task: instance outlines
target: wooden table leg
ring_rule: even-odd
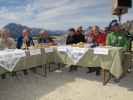
[[[102,73],[103,85],[105,86],[111,79],[111,74],[106,70],[102,69]],[[107,72],[109,75],[109,77],[107,77]]]
[[[102,69],[102,75],[101,73],[102,77],[103,85],[105,85],[105,80],[106,78],[105,73],[106,73],[104,69]]]
[[[43,66],[42,64],[42,70],[43,76],[45,76],[46,78],[47,74],[47,67],[45,63]]]
[[[49,69],[49,72],[53,72],[51,70],[51,68],[50,64],[47,64]]]

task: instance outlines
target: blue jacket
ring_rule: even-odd
[[[38,43],[49,43],[49,39],[47,38],[39,38]]]
[[[17,43],[16,47],[19,49],[21,49],[23,44],[23,36],[21,36],[17,39]],[[29,36],[29,41],[27,41],[27,45],[28,47],[32,45],[34,45],[34,43],[32,37]]]

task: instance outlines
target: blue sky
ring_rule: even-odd
[[[19,23],[20,24],[27,25],[33,27],[38,27],[42,28],[55,30],[58,29],[67,29],[71,27],[76,27],[80,25],[87,27],[91,25],[96,25],[96,24],[103,27],[107,25],[113,19],[115,19],[115,16],[112,16],[111,12],[112,8],[112,0],[0,0],[0,27],[2,27],[7,24],[11,22]],[[129,10],[129,13],[123,16],[123,21],[129,20],[133,19],[133,8]]]

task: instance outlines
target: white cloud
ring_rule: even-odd
[[[83,11],[80,9],[85,8],[89,10],[89,8],[94,7],[100,4],[97,2],[96,1],[96,0],[72,0],[74,1],[69,0],[65,0],[60,3],[56,3],[54,6],[54,3],[51,2],[54,0],[49,1],[53,4],[51,6],[51,4],[48,6],[52,7],[53,7],[53,8],[46,10],[44,9],[46,8],[48,2],[47,2],[45,7],[45,5],[42,6],[42,4],[45,4],[46,1],[42,0],[41,1],[43,1],[39,3],[42,3],[37,5],[39,6],[41,6],[43,7],[39,10],[42,10],[42,12],[36,15],[35,19],[33,20],[40,23],[43,22],[44,24],[42,24],[42,28],[44,25],[45,24],[45,26],[49,26],[48,22],[49,23],[57,23],[59,24],[56,24],[56,26],[60,24],[59,23],[63,23],[62,24],[66,22],[67,21],[71,20],[75,20],[75,18],[81,14],[79,13]],[[65,19],[65,18],[69,18],[70,19]],[[60,19],[63,19],[61,22]],[[59,0],[56,2],[61,1]],[[54,25],[52,24],[52,25],[50,24],[52,26]],[[78,13],[79,15],[76,14]],[[84,15],[80,16],[81,17]],[[65,17],[64,19],[62,18]],[[56,19],[58,18],[59,20]],[[52,20],[53,22],[50,21]]]
[[[55,6],[53,5],[51,6],[51,4],[47,5],[46,6],[51,6],[52,7],[52,6],[56,8],[50,9],[49,10],[45,10],[45,5],[43,5],[42,9],[45,11],[42,11],[43,12],[38,15],[38,17],[41,17],[44,16],[49,18],[50,17],[51,18],[52,17],[53,18],[53,17],[57,17],[62,15],[70,15],[76,12],[80,12],[80,9],[85,7],[88,8],[88,11],[90,7],[96,6],[99,3],[96,2],[96,0],[64,0],[64,2],[58,4],[58,3],[55,3]],[[43,3],[40,4],[44,4],[45,2],[44,0]],[[63,1],[63,0],[58,0],[58,1]],[[51,2],[52,4],[54,4],[54,3]],[[51,0],[51,1],[54,1],[54,0]],[[59,5],[57,6],[57,4]],[[47,4],[47,3],[46,3]]]
[[[97,23],[101,25],[103,23],[104,26],[106,22],[107,23],[112,19],[111,12],[111,0],[30,0],[32,1],[18,10],[17,11],[17,7],[13,9],[16,9],[14,10],[9,10],[11,9],[7,7],[3,8],[0,9],[0,19],[2,20],[0,23],[15,22],[22,24],[29,25],[33,27],[40,27],[58,29],[66,29],[70,27],[80,25],[80,24],[85,25],[88,23],[89,24],[95,24]],[[126,16],[125,15],[124,20],[131,18],[129,19],[132,19],[132,14],[128,15],[130,16]]]
[[[14,21],[19,20],[20,20],[18,16],[16,16],[18,15],[9,11],[7,10],[9,9],[3,8],[0,10],[0,19],[3,20],[16,20]]]

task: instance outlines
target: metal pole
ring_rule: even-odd
[[[120,15],[118,16],[119,22],[120,24],[121,22],[122,16]]]

